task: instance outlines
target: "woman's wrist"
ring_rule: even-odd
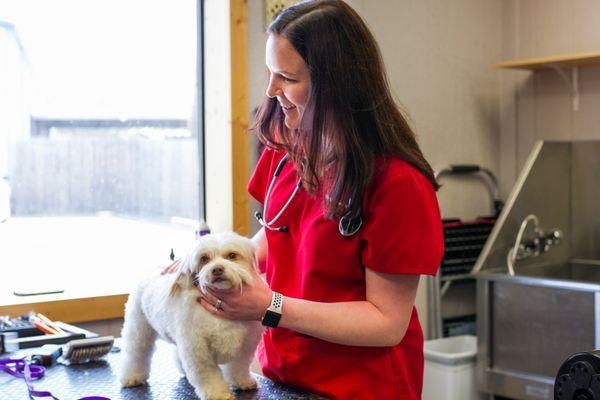
[[[267,308],[261,320],[262,325],[272,328],[276,328],[278,326],[282,316],[283,302],[283,296],[279,293],[271,290],[271,299]]]

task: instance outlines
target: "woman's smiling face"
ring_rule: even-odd
[[[310,74],[308,66],[300,55],[293,47],[289,41],[283,37],[277,35],[271,34],[267,40],[266,49],[266,66],[269,72],[269,83],[266,91],[266,95],[271,98],[276,98],[285,115],[285,123],[287,127],[291,129],[298,128],[303,114],[305,110],[309,92],[310,82]]]

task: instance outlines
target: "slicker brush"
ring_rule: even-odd
[[[113,347],[114,341],[114,336],[103,336],[103,337],[79,339],[68,342],[63,348],[62,357],[62,361],[71,364],[78,364],[95,361],[109,353]]]

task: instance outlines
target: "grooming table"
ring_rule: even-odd
[[[34,382],[35,389],[49,391],[60,400],[74,400],[87,396],[100,396],[109,398],[113,400],[142,400],[171,399],[175,400],[198,399],[192,387],[176,368],[172,352],[172,346],[162,341],[157,341],[157,347],[153,359],[152,367],[148,386],[143,386],[125,389],[121,387],[117,377],[120,369],[120,353],[115,351],[120,344],[118,340],[113,351],[98,362],[79,365],[66,366],[58,364],[47,369],[45,377],[40,380]],[[259,388],[251,391],[235,391],[235,400],[324,400],[321,397],[300,391],[274,382],[264,377],[256,375]],[[24,380],[15,378],[0,372],[0,400],[25,400],[29,399],[27,388]],[[0,357],[5,358],[6,354]]]

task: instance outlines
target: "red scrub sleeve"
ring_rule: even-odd
[[[384,273],[399,274],[420,274],[435,275],[440,264],[444,250],[441,217],[435,192],[429,180],[417,170],[405,163],[401,172],[385,178],[379,184],[366,204],[362,241],[362,263],[367,268]]]

